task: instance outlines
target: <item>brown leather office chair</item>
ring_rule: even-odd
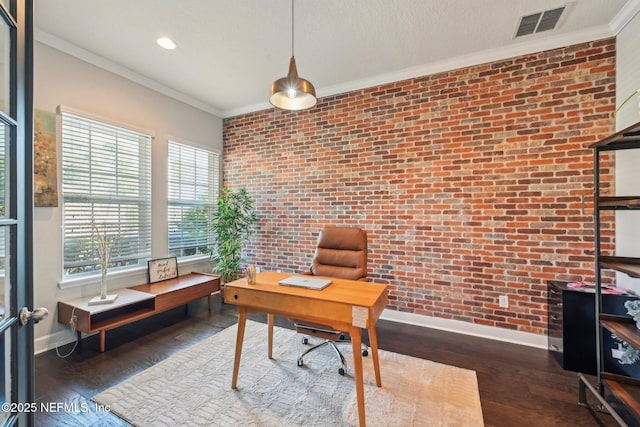
[[[368,253],[366,232],[360,228],[354,227],[345,227],[327,226],[319,233],[317,246],[310,269],[305,274],[338,278],[367,281],[367,259]],[[324,339],[324,341],[304,351],[299,357],[297,362],[299,367],[304,364],[303,357],[310,352],[322,346],[327,345],[334,349],[340,359],[342,366],[339,370],[340,375],[346,375],[346,360],[335,344],[336,341],[345,341],[345,333],[323,325],[295,322],[296,330],[300,333],[304,334],[303,343],[307,345],[309,336],[316,336]],[[363,355],[365,356],[369,353],[364,346]]]

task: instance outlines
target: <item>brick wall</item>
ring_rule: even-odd
[[[593,157],[588,145],[614,131],[615,87],[615,39],[607,39],[412,79],[323,98],[313,110],[287,113],[273,108],[224,120],[224,185],[233,188],[246,187],[255,198],[260,226],[247,255],[249,261],[266,268],[299,271],[310,264],[318,231],[326,224],[362,226],[369,234],[369,274],[373,280],[390,284],[390,309],[534,333],[546,334],[546,280],[593,280],[592,195]],[[498,295],[509,295],[509,309],[498,308]],[[586,212],[582,211],[582,197],[586,197]]]

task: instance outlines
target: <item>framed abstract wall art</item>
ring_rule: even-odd
[[[57,179],[57,155],[56,132],[56,114],[36,109],[34,119],[34,207],[58,207]]]

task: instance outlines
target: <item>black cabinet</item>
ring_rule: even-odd
[[[592,287],[585,289],[568,288],[565,282],[550,281],[548,285],[548,347],[550,351],[564,369],[591,375],[597,375],[596,346],[596,340],[595,293]],[[612,338],[609,332],[603,329],[603,363],[609,372],[627,376],[640,377],[640,364],[622,365],[616,357],[620,343]],[[636,297],[625,295],[602,294],[603,311],[610,313],[625,316],[624,302]]]

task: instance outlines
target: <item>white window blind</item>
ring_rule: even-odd
[[[100,263],[94,229],[105,235],[111,247],[110,269],[144,265],[151,256],[151,152],[152,136],[62,111],[62,178],[64,209],[63,227],[64,233],[64,270],[67,275],[99,271]]]
[[[170,256],[188,256],[208,253],[210,247],[212,243],[211,222],[216,208],[219,189],[219,154],[172,141],[168,142],[168,222],[169,252]]]

